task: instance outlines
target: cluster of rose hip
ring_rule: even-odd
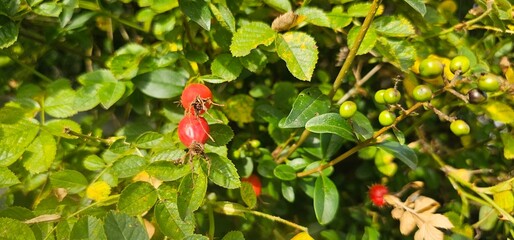
[[[203,153],[203,146],[210,137],[209,132],[209,127],[207,121],[201,115],[209,109],[213,103],[212,98],[212,93],[208,87],[202,84],[194,83],[186,86],[181,96],[181,104],[185,110],[184,118],[178,123],[178,135],[181,142],[190,150],[192,154],[198,154]]]

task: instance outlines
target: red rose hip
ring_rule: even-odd
[[[251,184],[256,195],[257,196],[259,196],[261,193],[261,183],[260,179],[257,175],[253,174],[246,178],[242,178],[241,181],[245,182],[249,182]]]
[[[179,138],[184,145],[189,148],[193,143],[204,144],[209,137],[209,127],[207,121],[203,117],[190,115],[185,114],[187,115],[179,122],[178,127],[178,132]]]
[[[185,109],[187,113],[193,113],[194,115],[198,115],[203,113],[211,107],[212,103],[212,93],[210,89],[206,86],[202,84],[194,83],[186,86],[186,87],[182,93],[181,98],[181,104]]]
[[[369,189],[369,196],[374,205],[380,207],[384,206],[385,204],[384,196],[388,194],[388,188],[385,186],[381,184],[373,184]]]

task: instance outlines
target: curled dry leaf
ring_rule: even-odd
[[[454,227],[452,223],[448,219],[446,216],[439,214],[424,213],[419,215],[422,220],[422,224],[418,225],[419,229],[415,234],[414,239],[417,240],[440,240],[444,239],[444,233],[440,230],[438,228],[446,229],[450,229]]]
[[[290,11],[283,14],[274,19],[271,26],[273,30],[278,31],[276,32],[286,31],[298,25],[305,17],[303,17],[291,11]]]

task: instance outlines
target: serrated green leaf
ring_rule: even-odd
[[[91,171],[98,171],[106,167],[106,165],[103,159],[102,159],[96,155],[88,155],[84,160],[83,164],[85,168]]]
[[[19,121],[14,124],[0,124],[0,131],[2,134],[2,141],[0,141],[0,167],[8,166],[15,162],[22,155],[26,148],[33,140],[36,136],[39,131],[39,127],[37,122],[23,119]]]
[[[394,141],[386,141],[388,142],[383,142],[376,145],[377,147],[386,151],[393,155],[404,163],[413,170],[417,167],[418,159],[416,154],[412,149],[407,146]]]
[[[240,61],[243,66],[247,69],[252,72],[257,73],[261,72],[265,67],[268,61],[266,56],[261,50],[257,48],[258,49],[253,49],[249,54],[243,57],[239,58]]]
[[[384,57],[387,62],[391,63],[401,69],[407,71],[414,63],[416,59],[417,55],[417,50],[412,44],[405,40],[388,38],[383,37],[379,37],[376,45],[377,49]]]
[[[138,148],[145,148],[143,149],[153,148],[160,144],[163,140],[164,138],[162,134],[155,132],[145,132],[136,139],[135,143]]]
[[[126,178],[135,176],[139,172],[143,171],[147,163],[145,159],[143,157],[135,155],[128,155],[118,160],[113,164],[112,169],[115,174],[120,178]]]
[[[347,140],[352,141],[357,141],[352,131],[350,124],[342,117],[337,113],[325,113],[312,118],[305,124],[305,128],[311,132],[320,133],[330,133],[335,134]]]
[[[293,107],[289,114],[284,121],[279,123],[280,128],[299,128],[304,127],[309,120],[314,117],[328,112],[330,107],[330,99],[325,95],[317,88],[309,88],[302,91],[298,96],[294,102]]]
[[[149,174],[151,176],[155,177],[160,180],[165,181],[174,181],[184,177],[191,173],[191,167],[187,164],[176,164],[171,162],[165,161],[159,161],[151,164],[147,166],[146,170]]]
[[[21,222],[17,220],[8,218],[0,218],[0,238],[3,239],[11,239],[36,240],[34,233],[28,225]]]
[[[339,193],[337,188],[333,182],[329,178],[325,176],[321,176],[316,179],[314,190],[314,208],[316,217],[319,223],[323,225],[330,223],[334,218],[337,213],[339,202]]]
[[[357,55],[362,55],[367,53],[371,51],[375,45],[376,42],[378,37],[375,30],[372,25],[367,30],[366,34],[362,40],[362,41],[357,52]],[[348,34],[348,38],[347,43],[349,48],[352,48],[355,43],[358,34],[361,28],[361,26],[355,26],[350,29],[350,30]]]
[[[331,25],[330,19],[328,17],[326,13],[322,10],[318,8],[312,7],[301,7],[294,12],[297,14],[305,17],[305,21],[311,23],[311,24],[323,27],[330,27]]]
[[[230,32],[235,32],[236,25],[235,23],[235,19],[232,13],[228,7],[222,4],[215,5],[211,3],[209,5],[211,11],[216,19],[220,24],[222,26],[228,30],[232,31]]]
[[[164,150],[155,151],[155,152],[151,157],[150,162],[163,161],[176,162],[178,161],[184,156],[185,152],[184,150],[176,149],[162,149]]]
[[[349,119],[351,119],[351,123],[354,133],[360,141],[363,141],[368,139],[372,137],[374,132],[374,130],[369,120],[366,116],[359,112],[357,112]]]
[[[282,182],[281,185],[281,192],[283,197],[289,202],[294,202],[295,198],[295,194],[293,186],[287,182]]]
[[[276,47],[278,56],[285,61],[288,69],[292,75],[301,80],[310,81],[316,64],[318,59],[318,51],[315,40],[308,34],[301,32],[288,32],[279,36],[276,39]]]
[[[510,123],[514,123],[514,110],[508,105],[504,103],[497,101],[489,101],[486,105],[485,103],[484,109],[489,117],[494,120],[509,124]]]
[[[54,82],[48,86],[47,91],[48,96],[46,98],[44,104],[44,109],[46,113],[54,117],[59,118],[64,118],[69,117],[77,113],[75,106],[75,101],[76,93],[72,88],[71,90],[70,81],[65,79],[61,79]]]
[[[423,16],[424,16],[427,10],[423,0],[403,0],[408,4]]]
[[[154,205],[158,198],[157,191],[150,183],[142,181],[138,181],[129,185],[121,192],[117,206],[118,210],[123,213],[133,216],[139,215],[151,209]]]
[[[221,77],[226,80],[230,81],[234,80],[241,74],[243,67],[238,59],[234,58],[229,54],[219,54],[214,60],[211,65],[211,70],[212,74]]]
[[[243,233],[239,231],[230,231],[232,232],[228,232],[222,239],[223,240],[245,240]]]
[[[149,238],[147,233],[143,225],[134,217],[132,217],[124,213],[117,213],[112,211],[106,214],[104,228],[107,239],[129,239],[148,240]]]
[[[252,114],[254,107],[255,99],[246,94],[238,94],[230,97],[225,103],[223,109],[229,119],[241,123],[248,123],[254,121]]]
[[[77,89],[75,98],[74,103],[75,108],[78,112],[90,110],[97,106],[99,103],[100,105],[100,99],[98,93],[101,87],[101,85],[97,84],[95,85],[88,85],[81,87]]]
[[[211,167],[210,165],[210,170],[209,179],[215,184],[225,188],[232,189],[239,188],[241,184],[239,174],[238,176],[237,170],[232,162],[228,158],[219,155],[215,153],[206,153],[207,161],[210,161]],[[207,166],[204,165],[204,167],[209,167]]]
[[[2,22],[2,25],[0,25],[0,49],[6,48],[10,46],[16,42],[17,40],[18,35],[19,31],[19,26],[14,22],[8,18],[4,16],[0,15],[0,22]]]
[[[57,172],[50,174],[50,182],[54,188],[65,188],[69,194],[75,194],[80,192],[86,189],[88,182],[84,175],[78,171],[72,170],[64,170]]]
[[[291,166],[283,164],[281,164],[274,168],[273,172],[274,176],[281,180],[286,181],[291,181],[295,179],[296,179],[296,171]]]
[[[210,30],[211,22],[211,13],[208,5],[205,0],[179,0],[179,6],[183,13],[197,23],[204,29],[208,31]]]
[[[70,135],[65,133],[65,129],[69,129],[77,133],[82,133],[80,125],[76,122],[72,120],[66,119],[54,119],[46,122],[45,121],[44,129],[54,136],[61,137],[69,139],[75,139],[78,137],[76,136]]]
[[[260,22],[252,22],[245,25],[238,29],[236,33],[233,35],[232,42],[230,46],[230,51],[234,57],[240,57],[248,55],[251,51],[256,48],[260,45],[268,46],[275,41],[276,35],[276,31],[272,30],[270,26],[264,23]]]
[[[263,2],[269,6],[280,12],[287,12],[292,10],[292,8],[291,4],[289,0],[264,0]]]
[[[392,37],[407,37],[415,34],[415,30],[413,25],[409,21],[409,20],[403,17],[399,16],[384,16],[377,19],[373,21],[373,25],[377,32]]]
[[[178,210],[177,203],[173,201],[166,201],[160,202],[155,206],[154,212],[155,218],[159,228],[164,234],[172,239],[181,239],[186,236],[193,234],[195,227],[193,215],[189,216],[184,220],[182,220],[179,214]]]
[[[43,172],[48,170],[52,164],[54,160],[56,155],[57,147],[56,142],[53,136],[49,133],[45,131],[40,131],[39,136],[34,139],[32,143],[28,146],[26,151],[24,154],[24,161],[23,165],[30,173],[35,174]]]
[[[207,142],[207,144],[214,146],[224,146],[226,145],[231,141],[234,136],[234,134],[232,130],[229,125],[223,124],[213,124],[209,125],[209,133],[214,140],[214,143],[210,138]]]
[[[144,93],[149,96],[160,99],[172,98],[175,97],[180,96],[182,92],[188,77],[182,73],[167,69],[159,69],[154,71],[136,76],[133,80],[134,84]]]
[[[98,90],[98,94],[100,102],[105,109],[109,108],[113,105],[122,97],[125,92],[125,84],[122,82],[116,82],[112,83],[106,83]]]
[[[142,55],[128,54],[121,54],[113,57],[111,61],[109,62],[109,66],[111,70],[113,75],[118,79],[130,79],[136,76],[138,72],[138,66],[143,57]]]
[[[44,2],[36,7],[33,11],[37,14],[42,16],[53,17],[58,17],[62,11],[62,5],[56,2]]]
[[[16,14],[19,8],[20,4],[20,0],[0,0],[0,15],[12,16]]]
[[[103,222],[95,217],[91,216],[84,216],[77,221],[73,226],[73,228],[70,233],[70,239],[87,239],[94,240],[98,239],[99,240],[107,239],[107,238],[104,232],[103,226]]]
[[[353,18],[347,14],[343,12],[343,8],[340,6],[335,6],[330,13],[327,13],[327,17],[329,18],[330,23],[330,27],[334,29],[339,29],[343,28],[347,26],[351,23]]]
[[[109,82],[115,82],[117,81],[112,72],[106,69],[100,69],[98,70],[97,70],[80,75],[77,80],[83,85],[86,86],[90,85],[101,84]]]
[[[15,174],[6,167],[0,167],[0,188],[4,188],[9,187],[16,184],[20,183],[19,179],[17,178]]]
[[[14,207],[9,207],[4,209],[0,211],[0,217],[2,217],[14,219],[22,221],[30,219],[36,217],[34,213],[30,210],[26,208],[17,206],[12,206]]]
[[[372,3],[366,2],[360,2],[356,3],[351,4],[347,10],[348,15],[354,17],[366,17],[368,13],[371,8]]]
[[[241,182],[240,194],[243,201],[247,206],[251,209],[255,208],[257,204],[257,199],[256,194],[251,183],[244,181],[245,182]]]
[[[186,219],[196,211],[203,203],[207,188],[207,177],[201,170],[193,173],[182,178],[178,191],[177,204],[178,209],[181,219]]]

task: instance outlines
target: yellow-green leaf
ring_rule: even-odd
[[[496,121],[498,121],[509,124],[510,123],[514,123],[514,110],[508,105],[500,102],[494,101],[495,102],[490,102],[486,105],[484,107],[487,114],[490,118]]]
[[[292,74],[292,75],[301,80],[310,81],[316,64],[318,59],[318,51],[315,40],[307,34],[302,32],[289,32],[278,36],[276,43],[278,56],[286,62],[287,67]]]
[[[249,54],[251,50],[256,48],[261,44],[266,46],[270,45],[274,41],[276,37],[276,33],[271,27],[264,23],[260,22],[251,22],[251,23],[244,25],[240,28],[237,31],[233,36],[231,45],[230,46],[230,51],[234,57],[238,57],[245,56]]]

